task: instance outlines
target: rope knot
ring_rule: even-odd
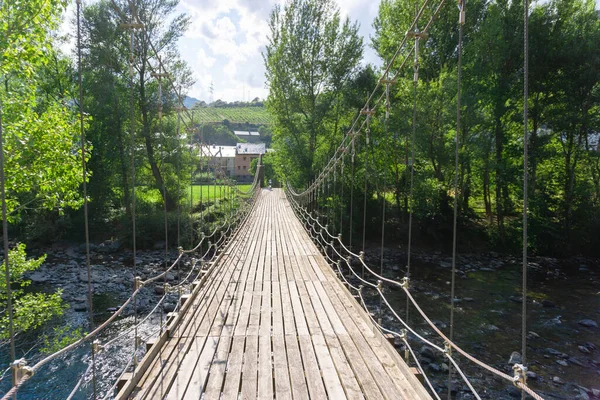
[[[140,276],[136,276],[134,279],[134,291],[140,289],[143,285],[143,283]]]
[[[410,278],[408,277],[404,277],[399,285],[403,288],[408,290],[409,288]]]
[[[444,353],[447,357],[451,357],[452,355],[452,346],[450,342],[446,341],[444,344]]]
[[[515,374],[513,377],[513,383],[516,387],[520,383],[524,385],[526,384],[527,372],[528,368],[522,364],[514,364],[512,368]]]
[[[14,379],[13,385],[18,384],[26,375],[32,376],[34,375],[34,371],[31,367],[27,366],[27,361],[23,358],[15,360],[11,365],[11,368],[13,372],[13,381]]]
[[[92,351],[96,354],[97,354],[101,351],[104,350],[104,346],[101,345],[99,340],[97,339],[92,342]]]

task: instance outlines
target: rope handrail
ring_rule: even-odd
[[[425,1],[415,17],[411,25],[405,34],[392,59],[387,63],[387,67],[371,93],[363,109],[369,109],[369,104],[376,92],[381,86],[383,79],[389,71],[396,60],[410,35],[411,31],[414,29],[424,10],[430,0]],[[356,124],[361,116],[360,112],[355,118],[353,123],[347,134],[343,138],[341,144],[337,147],[335,152],[313,183],[304,191],[300,193],[293,192],[296,195],[303,195],[312,191],[323,181],[325,174],[330,172],[331,168],[330,163],[335,160],[337,163],[337,158],[338,152],[342,150],[347,137],[352,136],[352,143],[355,139],[353,134]],[[438,6],[429,19],[425,27],[421,33],[427,33],[432,24],[437,17],[446,0],[441,0]],[[414,51],[413,47],[409,52],[391,80],[396,80],[406,62]],[[383,92],[376,101],[371,109],[376,108],[381,102],[385,96],[385,92]],[[366,122],[366,118],[358,130],[360,133]]]
[[[441,400],[439,396],[433,387],[427,375],[421,365],[412,349],[407,340],[406,335],[401,334],[386,328],[376,321],[368,310],[366,303],[362,294],[362,290],[357,290],[361,303],[362,307],[366,310],[369,317],[371,321],[377,328],[383,332],[389,333],[401,339],[404,343],[406,347],[410,352],[417,367],[423,376],[432,394],[433,393],[437,400]]]
[[[381,276],[372,270],[364,261],[363,257],[349,250],[339,238],[328,232],[326,228],[317,219],[313,217],[292,198],[292,208],[298,216],[310,226],[310,230],[315,232],[315,236],[309,233],[310,237],[322,247],[329,246],[343,260],[342,254],[331,244],[327,242],[323,236],[322,232],[324,231],[333,239],[337,239],[341,249],[342,249],[351,256],[359,260],[364,267],[371,275],[379,280],[402,288],[411,302],[426,322],[445,343],[470,361],[489,372],[502,378],[512,383],[529,394],[537,400],[543,400],[543,398],[535,392],[525,383],[518,380],[518,376],[511,376],[479,360],[468,353],[442,333],[440,329],[431,321],[412,296],[408,288],[408,281],[400,282]],[[349,262],[347,262],[349,269],[354,277],[372,287],[375,286],[380,297],[397,320],[410,332],[422,341],[440,352],[445,353],[444,349],[421,336],[404,321],[397,313],[391,305],[382,291],[380,286],[367,281],[358,274],[351,266]],[[462,375],[462,372],[453,361],[453,365]],[[320,232],[316,233],[315,224],[319,226]],[[346,277],[342,278],[347,282]],[[332,260],[328,255],[328,260]],[[475,391],[474,395],[478,396]]]
[[[137,296],[143,287],[152,282],[166,275],[181,259],[183,252],[181,252],[174,263],[167,270],[152,278],[142,281],[138,281],[139,284],[130,297],[126,299],[124,303],[109,318],[87,335],[55,352],[47,356],[32,366],[27,369],[27,373],[3,396],[1,400],[7,400],[14,396],[17,392],[33,375],[37,371],[46,364],[64,354],[74,349],[80,345],[89,341],[94,338],[114,321]],[[245,206],[241,207],[236,214],[242,216],[249,216],[248,203],[244,202]],[[213,248],[219,243],[224,242],[224,236],[221,236],[217,242],[212,244]],[[248,201],[255,204],[256,194]],[[218,228],[212,232],[210,236],[214,235],[218,230]],[[231,218],[239,222],[243,217],[241,218]],[[228,232],[231,228],[231,224],[229,224]],[[134,327],[140,325],[136,324]],[[255,192],[258,193],[255,188]]]

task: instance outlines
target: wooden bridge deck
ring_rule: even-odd
[[[426,391],[395,350],[373,326],[367,315],[337,278],[302,227],[281,190],[264,191],[246,224],[228,246],[215,268],[189,300],[190,304],[177,327],[172,329],[131,394],[122,391],[118,397],[141,399],[262,399],[356,399],[431,399]]]

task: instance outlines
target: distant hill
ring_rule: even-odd
[[[186,96],[183,102],[185,107],[188,108],[190,108],[195,105],[195,104],[200,102],[201,101],[197,99],[192,97],[188,97]]]
[[[254,125],[270,125],[272,121],[270,115],[264,107],[256,107],[226,107],[222,108],[218,107],[199,108],[195,108],[191,110],[194,116],[194,120],[200,123],[218,123],[227,120],[233,124],[243,124],[248,123]]]

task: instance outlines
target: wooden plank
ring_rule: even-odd
[[[272,342],[270,336],[259,336],[258,377],[258,399],[266,399],[273,400],[273,367]],[[283,337],[280,333],[277,337]],[[280,374],[278,377],[283,379]]]
[[[232,339],[231,337],[221,337],[219,343],[216,354],[210,365],[208,380],[206,386],[204,393],[204,397],[210,399],[219,399],[224,380]],[[194,398],[199,399],[199,396]]]
[[[307,399],[309,398],[307,385],[299,347],[298,340],[296,335],[285,335],[285,345],[287,353],[289,373],[290,372],[292,393],[294,399]]]
[[[242,389],[242,399],[247,400],[257,399],[258,371],[259,356],[258,345],[259,340],[258,336],[251,336],[246,338],[246,348],[243,356]],[[273,380],[269,375],[269,381]],[[269,355],[269,361],[270,359],[270,353]],[[269,368],[269,374],[270,372],[270,366]]]
[[[237,399],[240,388],[240,384],[242,376],[242,370],[246,337],[241,336],[237,336],[233,338],[233,342],[229,356],[227,366],[225,382],[223,388],[223,397],[226,399]]]
[[[279,400],[292,399],[290,379],[288,365],[287,354],[285,344],[285,340],[283,335],[272,335],[273,357],[273,366],[275,397]]]
[[[298,336],[298,339],[300,347],[300,352],[302,356],[302,361],[304,365],[304,370],[310,398],[317,399],[322,399],[326,398],[326,391],[320,371],[317,367],[319,366],[310,336],[306,335],[307,336]],[[346,398],[344,396],[340,398]]]

